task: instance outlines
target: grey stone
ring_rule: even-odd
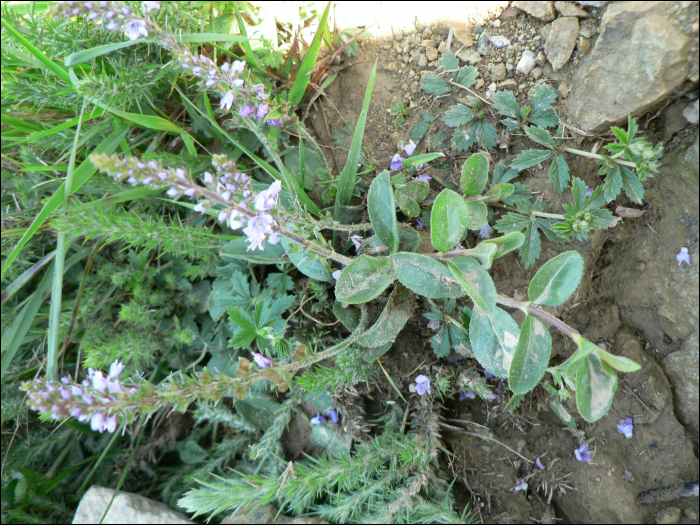
[[[699,423],[699,413],[698,406],[700,401],[699,390],[699,359],[698,330],[683,342],[679,351],[669,354],[661,363],[672,386],[676,415],[681,423],[685,425],[695,436],[700,432]]]
[[[500,35],[496,35],[496,36],[491,37],[490,36],[489,41],[495,48],[499,49],[510,45],[511,43],[509,39],[504,36]]]
[[[542,68],[538,67],[536,67],[530,72],[531,77],[535,80],[539,80],[542,76],[543,72]]]
[[[163,503],[135,494],[120,491],[116,496],[104,519],[101,523],[108,524],[193,524],[185,515],[173,510]],[[73,520],[73,524],[98,524],[113,497],[115,490],[99,486],[92,486],[85,494],[81,500]]]
[[[473,49],[463,49],[458,52],[456,56],[463,61],[469,64],[478,64],[481,60],[481,54],[477,51]]]
[[[288,524],[309,525],[315,525],[328,524],[328,522],[317,517],[303,516],[290,517],[283,515],[278,515],[278,509],[272,505],[267,504],[253,509],[247,508],[243,508],[224,519],[221,523],[226,525],[241,524],[277,524],[284,525]]]
[[[429,47],[425,49],[425,54],[427,58],[427,60],[432,61],[437,59],[438,55],[438,50],[434,48],[430,47]]]
[[[525,75],[529,74],[534,68],[536,64],[535,59],[531,51],[527,50],[528,51],[524,52],[517,65],[516,70],[522,74]]]
[[[492,70],[491,74],[492,80],[496,81],[496,82],[505,80],[507,75],[506,69],[505,65],[501,63],[496,65]]]
[[[511,5],[516,8],[524,11],[534,17],[548,22],[554,20],[556,13],[553,2],[549,1],[514,1]]]
[[[676,524],[680,522],[681,516],[681,510],[676,507],[667,507],[658,512],[655,519],[657,524]]]
[[[586,55],[589,53],[592,43],[591,38],[581,37],[577,43],[577,49],[581,54]]]
[[[517,81],[513,79],[507,79],[498,84],[498,89],[501,90],[505,90],[514,91],[517,89],[518,85]]]
[[[683,111],[683,115],[688,122],[692,124],[698,124],[700,117],[700,109],[699,102],[700,104],[700,99],[696,99],[695,102],[687,106]]]
[[[557,11],[563,16],[573,16],[581,18],[586,18],[590,16],[587,12],[573,4],[569,2],[561,1],[556,1],[554,5]]]
[[[578,18],[574,17],[563,17],[552,22],[549,33],[546,40],[544,51],[554,71],[559,70],[569,59],[572,53],[579,35],[579,25]]]
[[[487,56],[490,51],[490,44],[488,35],[489,34],[485,31],[481,33],[477,42],[477,51],[482,55]]]
[[[419,58],[418,59],[418,66],[421,67],[426,67],[428,64],[428,60],[425,54],[420,54]]]
[[[535,62],[536,60],[536,65],[542,67],[546,64],[546,55],[541,51],[539,51],[536,57]]]
[[[566,105],[567,113],[577,127],[583,130],[596,132],[608,129],[610,125],[626,120],[628,115],[639,116],[649,111],[661,103],[685,81],[690,70],[688,57],[691,39],[677,28],[672,18],[673,2],[623,2],[610,4],[602,18],[600,34],[591,52],[573,76],[573,93]]]

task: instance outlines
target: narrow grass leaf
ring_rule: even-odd
[[[308,49],[298,72],[294,83],[289,93],[289,101],[294,105],[299,104],[303,97],[310,82],[312,70],[316,64],[322,41],[322,37],[323,33],[326,28],[331,2],[328,3],[322,15],[319,24],[318,29]]]

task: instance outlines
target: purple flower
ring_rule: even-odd
[[[196,191],[197,191],[195,187],[190,187],[186,189],[185,189],[183,193],[187,196],[189,197],[193,197],[196,195]]]
[[[486,222],[481,228],[479,234],[480,238],[485,239],[489,239],[492,235],[494,233],[494,229]]]
[[[333,409],[330,409],[326,412],[330,419],[333,424],[337,424],[339,420],[338,414],[337,410]]]
[[[239,75],[240,74],[244,71],[245,67],[245,63],[246,62],[238,60],[234,61],[230,68],[230,70],[231,74],[235,75]]]
[[[512,490],[515,491],[526,491],[528,487],[528,485],[524,480],[523,478],[516,478],[516,484],[513,488]]]
[[[332,273],[332,275],[333,279],[338,280],[342,272],[342,270],[337,270]]]
[[[430,320],[427,325],[427,328],[433,330],[439,330],[439,329],[441,325],[440,321],[434,320]]]
[[[463,401],[467,399],[473,399],[477,396],[476,395],[473,391],[468,390],[465,392],[460,392],[459,399],[461,401]]]
[[[277,206],[278,199],[281,189],[281,181],[276,179],[270,186],[268,190],[261,191],[256,197],[254,201],[254,207],[259,212],[265,212]]]
[[[143,1],[142,4],[143,9],[146,14],[147,14],[154,10],[160,9],[161,5],[161,1]]]
[[[316,426],[319,425],[323,422],[327,420],[317,412],[317,416],[311,419],[310,423]]]
[[[230,91],[225,94],[225,96],[221,99],[220,104],[220,106],[223,111],[228,112],[230,109],[234,101],[234,93]]]
[[[425,226],[424,221],[420,218],[418,218],[415,224],[417,228],[422,228]]]
[[[429,182],[433,178],[425,174],[421,174],[416,177],[417,182],[418,181],[422,181]]]
[[[392,157],[392,161],[390,167],[391,170],[397,170],[401,168],[403,164],[402,165],[403,158],[397,153]]]
[[[578,461],[583,462],[588,462],[592,457],[589,453],[589,449],[587,444],[583,443],[576,449],[574,451],[575,456]]]
[[[105,430],[105,420],[104,415],[100,412],[95,412],[92,416],[90,425],[92,430],[97,431],[101,433]]]
[[[496,393],[488,393],[484,395],[484,399],[489,400],[493,400],[498,398],[500,394]]]
[[[359,253],[361,246],[362,237],[357,235],[350,236],[350,240],[353,244],[357,253]]]
[[[633,427],[634,427],[632,419],[628,417],[623,421],[618,422],[617,427],[618,432],[625,435],[626,438],[628,439],[632,438],[633,434]]]
[[[416,146],[416,143],[412,140],[409,139],[409,143],[405,147],[404,145],[404,150],[409,157],[412,155],[415,150]]]
[[[180,193],[180,191],[176,188],[172,187],[174,188],[170,188],[166,193],[169,197],[173,198],[178,196]]]
[[[101,393],[104,393],[107,388],[107,382],[104,377],[103,373],[100,371],[94,371],[91,377],[94,388]]]
[[[273,233],[272,226],[275,222],[271,215],[264,213],[248,220],[248,226],[242,230],[247,235],[250,245],[247,249],[247,251],[258,249],[263,250],[263,243],[267,236]],[[277,243],[271,240],[272,245]]]
[[[676,256],[679,266],[684,262],[689,266],[691,266],[690,256],[689,255],[688,248],[686,247],[681,247],[680,251]]]
[[[487,370],[485,369],[483,373],[486,378],[488,379],[492,379],[496,377],[496,376]]]
[[[229,226],[232,230],[236,230],[242,227],[246,222],[247,218],[243,214],[236,210],[231,210],[231,214],[229,218]]]
[[[592,188],[588,187],[587,186],[586,197],[589,198],[591,196],[594,190]]]
[[[255,111],[255,109],[252,104],[248,103],[247,102],[239,111],[239,115],[242,117],[248,117],[252,115]]]
[[[106,421],[104,427],[108,432],[112,433],[116,430],[117,422],[117,416],[113,415],[106,419]]]
[[[271,367],[273,363],[272,360],[263,355],[259,353],[254,353],[253,356],[255,362],[262,368],[266,368]]]
[[[431,389],[430,380],[427,376],[421,374],[416,377],[415,390],[418,395],[422,396],[426,393],[431,393]]]
[[[539,457],[537,458],[536,459],[536,466],[542,470],[545,470],[545,466],[542,463]]]
[[[203,174],[204,177],[203,178],[205,184],[214,184],[214,179],[211,173],[207,171],[206,170]]]
[[[279,118],[275,118],[273,119],[269,119],[267,120],[267,124],[274,127],[280,128],[282,127],[281,122]]]
[[[255,118],[258,119],[264,118],[268,113],[269,109],[267,104],[261,104],[257,109],[255,114]]]
[[[148,32],[146,29],[146,23],[142,20],[135,20],[131,20],[125,24],[124,28],[130,40],[135,40],[142,36],[148,36]]]

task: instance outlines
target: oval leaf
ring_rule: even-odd
[[[396,212],[395,211],[396,206],[390,180],[388,171],[384,171],[377,176],[372,183],[368,195],[368,211],[371,222],[376,234],[382,242],[393,253],[397,252],[399,245],[399,238],[397,228]]]
[[[612,355],[599,347],[595,350],[603,361],[613,368],[623,372],[632,372],[642,369],[641,365],[630,359],[622,356]]]
[[[566,424],[573,429],[578,428],[574,419],[558,400],[554,400],[549,402],[549,406],[558,417]]]
[[[487,312],[492,312],[496,304],[497,293],[493,282],[490,276],[477,260],[471,257],[460,257],[447,261],[448,266],[479,310]]]
[[[388,343],[394,342],[397,336],[413,313],[414,298],[414,294],[408,289],[400,283],[398,283],[390,296],[384,309],[377,320],[374,325],[361,335],[356,341],[357,344],[365,347],[374,348],[382,346]]]
[[[417,293],[429,298],[454,298],[463,297],[466,293],[448,268],[438,261],[427,256],[413,253],[400,252],[393,256],[393,266],[396,277],[405,286]]]
[[[485,187],[488,180],[488,175],[489,165],[487,157],[480,153],[476,153],[467,159],[462,167],[461,180],[461,186],[463,191],[466,196],[472,196],[479,195]]]
[[[552,344],[551,335],[543,323],[537,318],[528,313],[523,324],[509,373],[509,384],[512,391],[516,394],[525,394],[534,388],[545,374],[551,354]]]
[[[511,184],[507,183],[501,183],[503,184],[498,184],[487,191],[485,195],[486,199],[486,202],[497,202],[511,195],[515,191],[515,187]]]
[[[578,368],[576,376],[576,401],[577,407],[583,418],[590,423],[597,421],[606,414],[612,403],[614,394],[617,388],[617,376],[609,366],[601,360],[597,352],[591,352]]]
[[[467,207],[462,197],[454,191],[448,189],[444,189],[435,200],[431,213],[431,240],[435,249],[444,253],[448,251],[456,245],[462,238],[465,232],[467,224]]]
[[[532,279],[528,289],[528,296],[533,303],[551,306],[556,306],[565,302],[578,287],[583,275],[584,264],[583,259],[577,251],[568,251],[555,257],[543,265]]]
[[[337,301],[352,304],[358,304],[367,302],[377,297],[396,279],[392,269],[391,259],[385,258],[377,258],[360,255],[343,270],[336,284],[335,291]]]
[[[496,254],[497,250],[496,245],[482,242],[474,248],[469,251],[469,256],[475,258],[480,261],[480,262],[485,269],[489,269]]]
[[[512,251],[520,247],[524,241],[525,238],[523,234],[519,232],[511,232],[511,233],[495,238],[482,241],[476,248],[484,244],[491,244],[496,246],[496,250],[493,257],[494,259],[499,258]]]
[[[330,281],[332,277],[331,273],[327,267],[322,262],[317,255],[309,250],[301,250],[294,252],[292,248],[295,243],[286,237],[281,237],[281,243],[286,251],[287,255],[294,265],[305,275],[317,281]],[[293,232],[295,229],[292,224],[287,224],[285,228]]]
[[[498,377],[507,378],[520,334],[520,329],[517,324],[508,313],[496,306],[490,314],[474,309],[469,328],[469,335],[472,346],[472,352],[481,365],[487,370]]]
[[[467,228],[471,230],[478,230],[486,223],[488,214],[488,209],[484,202],[479,201],[475,202],[466,202],[467,212]]]
[[[256,250],[248,251],[250,245],[246,237],[240,237],[227,243],[222,247],[221,258],[230,263],[232,259],[240,259],[259,264],[283,264],[289,262],[285,255],[285,251],[281,243],[273,244],[266,242],[263,250]]]

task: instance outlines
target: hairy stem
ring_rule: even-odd
[[[545,218],[550,218],[560,220],[564,220],[566,219],[563,215],[559,214],[555,214],[536,211],[533,211],[529,214],[532,215],[537,216]],[[498,203],[492,203],[490,205],[504,208],[510,211],[513,211],[517,213],[523,213],[517,209],[517,208]]]
[[[604,157],[598,154],[592,153],[577,149],[568,147],[563,147],[562,150],[571,153],[578,155],[596,159],[604,159]],[[629,167],[636,168],[636,164],[632,162],[619,160],[614,160],[615,163]]]
[[[569,337],[576,341],[576,337],[580,337],[579,333],[564,322],[538,307],[533,305],[528,302],[519,301],[499,294],[497,297],[497,303],[509,307],[519,309],[527,313],[529,313],[545,321],[554,326]]]

